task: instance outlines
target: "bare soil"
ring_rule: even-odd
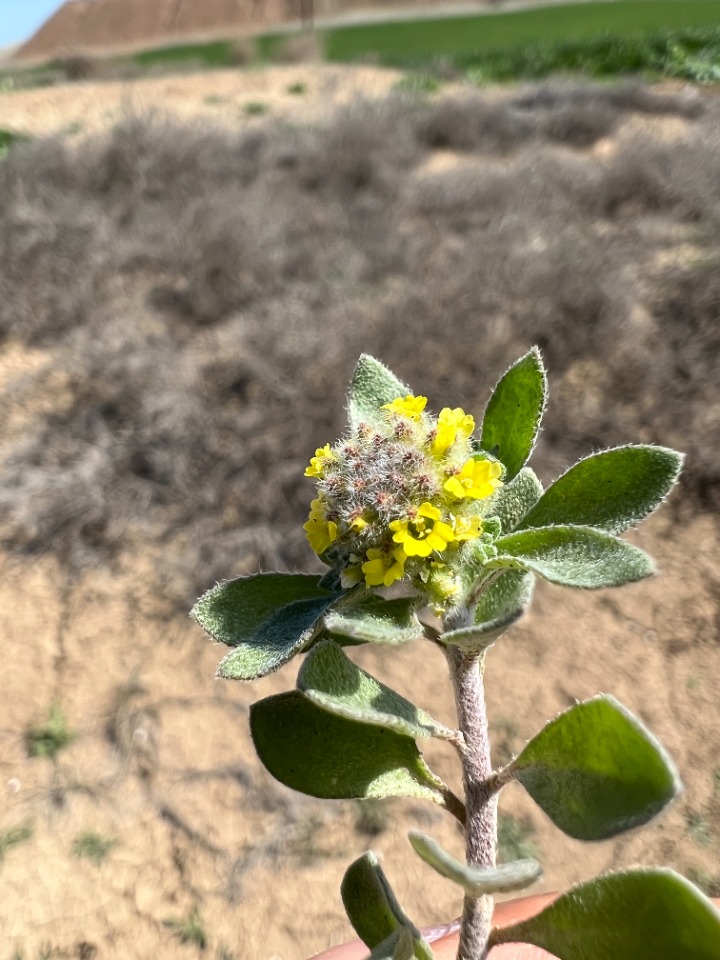
[[[542,344],[550,368],[551,404],[536,464],[545,482],[591,448],[641,439],[688,450],[686,481],[663,510],[629,537],[657,558],[659,576],[622,590],[591,594],[539,587],[532,613],[490,652],[488,682],[496,758],[504,761],[558,711],[600,691],[613,694],[650,726],[677,761],[686,792],[655,824],[611,842],[586,845],[564,838],[516,787],[503,793],[505,855],[537,851],[546,871],[538,890],[553,890],[615,866],[659,863],[690,873],[718,896],[720,827],[718,426],[717,147],[718,113],[712,98],[671,88],[620,95],[563,87],[497,92],[483,99],[449,87],[438,100],[349,104],[353,91],[384,98],[398,75],[374,70],[299,67],[247,74],[225,73],[118,84],[87,84],[0,96],[3,124],[47,139],[13,151],[0,167],[0,403],[2,417],[0,632],[7,660],[0,711],[0,885],[4,957],[132,958],[194,956],[204,930],[207,957],[299,960],[351,936],[337,892],[346,864],[369,846],[382,852],[398,896],[419,924],[445,921],[460,911],[455,891],[413,857],[404,832],[418,826],[458,853],[461,837],[441,811],[413,802],[319,803],[274,784],[254,757],[246,724],[249,703],[294,684],[294,666],[249,687],[213,679],[220,653],[186,617],[192,598],[216,579],[270,567],[308,569],[313,562],[297,531],[312,489],[301,477],[307,454],[341,430],[343,390],[360,348],[378,355],[437,406],[461,404],[479,415],[494,378],[535,340]],[[358,649],[357,660],[446,723],[453,720],[439,651],[417,646],[398,650]],[[28,733],[43,726],[54,703],[76,736],[53,759],[28,755]],[[451,785],[458,782],[453,755],[432,744],[428,761]],[[96,861],[78,841],[89,831],[115,843]],[[270,120],[246,117],[241,108],[252,99],[271,106]],[[10,845],[8,832],[26,825],[32,834]],[[308,87],[302,96],[286,92],[297,81]],[[194,193],[203,207],[187,219]]]

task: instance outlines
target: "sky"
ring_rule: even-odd
[[[51,13],[61,5],[62,0],[0,0],[0,48],[22,42],[31,36],[35,31],[48,17]]]

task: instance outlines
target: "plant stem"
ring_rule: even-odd
[[[497,833],[497,795],[492,789],[489,780],[492,770],[483,678],[484,654],[470,656],[450,646],[446,652],[453,683],[459,726],[465,740],[465,747],[462,753],[463,778],[466,796],[466,853],[468,865],[494,868],[496,861]],[[487,957],[493,907],[493,896],[470,897],[465,896],[457,960],[483,960]]]

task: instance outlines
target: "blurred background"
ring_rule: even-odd
[[[0,0],[0,634],[6,664],[0,701],[0,959],[194,957],[299,960],[351,936],[337,892],[346,863],[369,847],[381,851],[397,894],[418,924],[449,920],[460,911],[455,891],[413,856],[404,832],[416,826],[459,853],[462,839],[440,810],[410,801],[320,803],[273,783],[254,757],[246,721],[250,702],[295,684],[293,665],[251,687],[213,679],[221,653],[186,616],[197,595],[218,581],[260,570],[318,570],[301,530],[313,487],[302,475],[312,451],[343,432],[345,389],[359,352],[373,353],[438,408],[461,405],[479,419],[495,381],[528,347],[539,343],[549,370],[551,398],[534,466],[546,484],[591,450],[627,442],[660,443],[687,452],[682,483],[661,511],[630,537],[657,558],[659,577],[598,595],[540,587],[532,613],[489,654],[488,683],[496,762],[504,762],[556,712],[600,691],[615,695],[657,733],[679,765],[686,792],[655,825],[606,843],[586,845],[564,838],[516,786],[501,797],[501,857],[538,856],[546,870],[540,889],[554,890],[614,866],[657,863],[672,866],[720,897],[720,608],[719,520],[720,488],[720,0],[621,0],[548,5],[530,2],[444,4],[357,0],[86,0],[18,4]],[[453,723],[439,652],[416,647],[354,652],[357,661],[438,717]],[[429,762],[452,785],[459,780],[451,751],[432,745]]]

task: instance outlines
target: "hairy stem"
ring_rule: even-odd
[[[496,861],[497,833],[497,795],[493,790],[489,781],[492,769],[483,679],[484,655],[468,656],[456,648],[449,647],[447,653],[453,683],[459,726],[466,742],[462,755],[463,777],[466,798],[466,853],[468,865],[494,868]],[[493,907],[493,896],[470,897],[465,896],[458,954],[458,960],[483,960],[487,957]]]

